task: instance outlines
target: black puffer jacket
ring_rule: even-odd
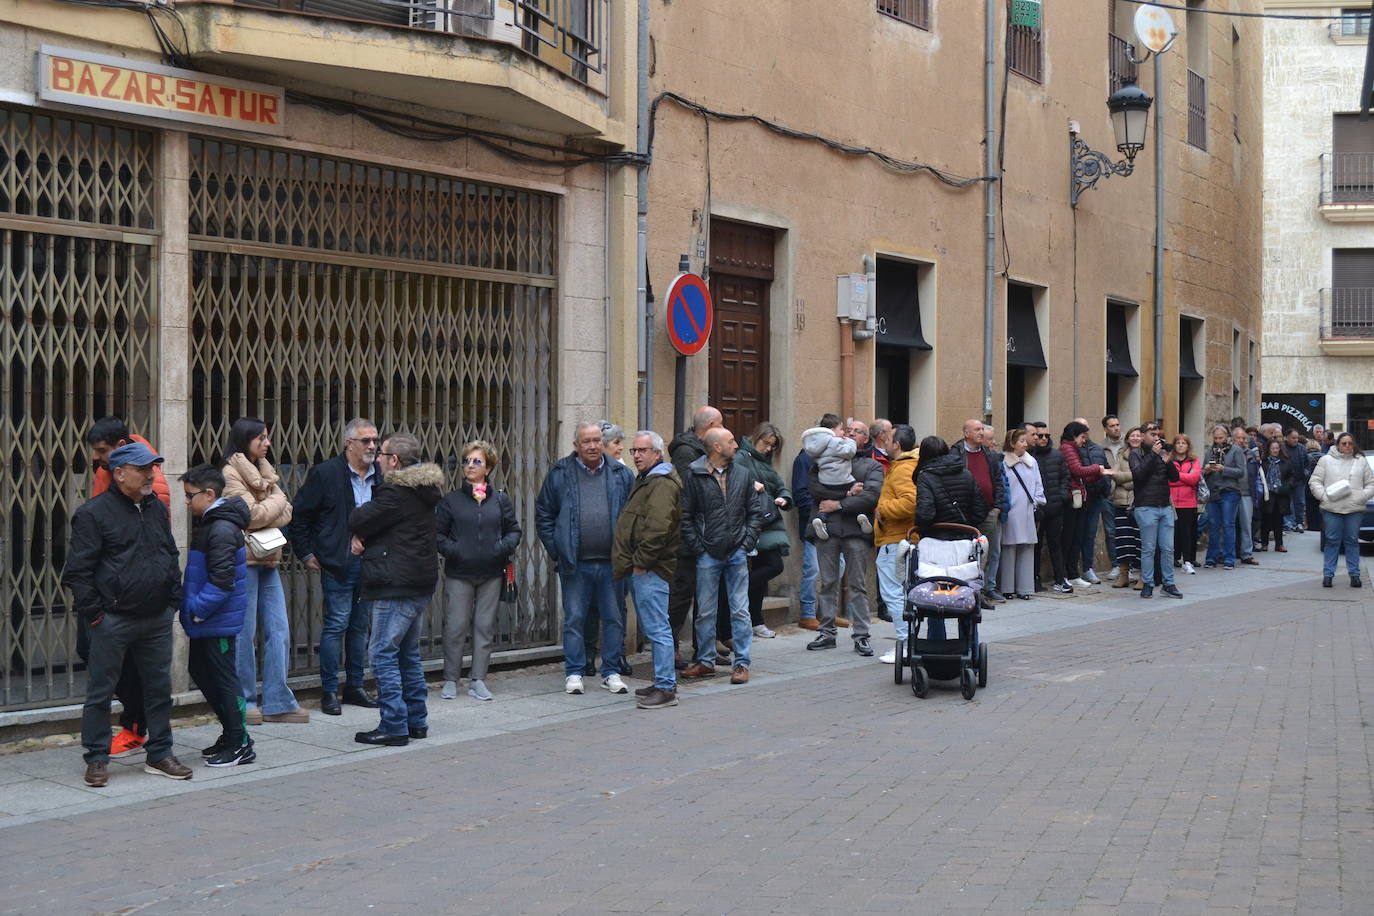
[[[690,429],[681,433],[670,442],[668,448],[668,457],[681,478],[685,483],[690,473],[690,465],[696,460],[706,454],[706,448],[704,444],[694,431]]]
[[[434,508],[441,498],[441,487],[445,481],[443,472],[436,464],[424,463],[394,470],[386,475],[385,483],[375,489],[371,501],[355,509],[349,517],[350,531],[364,542],[360,574],[360,595],[365,599],[416,598],[431,595],[438,581],[436,518]]]
[[[62,581],[72,592],[75,610],[91,623],[106,613],[136,617],[150,617],[181,606],[182,590],[178,550],[171,532],[167,508],[156,495],[147,495],[136,505],[115,485],[78,508],[72,519],[68,556]]]
[[[1027,450],[1037,461],[1046,498],[1045,515],[1052,516],[1062,513],[1069,499],[1069,477],[1067,465],[1058,447],[1042,446]]]
[[[728,471],[726,492],[723,493],[710,468],[707,457],[703,455],[691,463],[682,494],[682,534],[685,554],[698,557],[706,553],[717,559],[727,559],[736,549],[753,550],[758,542],[762,521],[759,501],[754,496],[754,478],[742,464],[732,462]]]
[[[922,461],[916,470],[917,503],[914,522],[920,530],[942,523],[953,523],[977,527],[986,517],[987,509],[971,473],[966,469],[963,456],[954,451],[933,461]]]
[[[522,534],[511,499],[507,494],[488,483],[487,497],[480,503],[474,498],[472,485],[465,480],[460,488],[446,495],[436,508],[438,552],[445,560],[445,575],[450,578],[472,581],[484,581],[504,574],[505,568],[521,540]]]
[[[1178,465],[1167,460],[1168,453],[1167,448],[1161,456],[1143,448],[1130,449],[1128,460],[1133,482],[1134,507],[1168,508],[1172,505],[1169,481],[1177,482],[1179,478]]]

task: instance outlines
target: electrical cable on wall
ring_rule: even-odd
[[[1150,0],[1124,0],[1124,2],[1133,3],[1139,5],[1150,5],[1165,9],[1194,13],[1240,18],[1287,20],[1324,21],[1341,19],[1339,16],[1323,15],[1266,13],[1239,12],[1213,9],[1204,7],[1193,7],[1154,2]]]

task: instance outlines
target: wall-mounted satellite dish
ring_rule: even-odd
[[[1141,46],[1149,51],[1157,54],[1167,51],[1172,45],[1177,37],[1178,31],[1168,13],[1161,7],[1149,4],[1139,6],[1134,18],[1135,31]]]

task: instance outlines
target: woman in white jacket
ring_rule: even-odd
[[[1319,503],[1323,519],[1323,586],[1331,588],[1340,550],[1344,547],[1351,587],[1361,588],[1359,541],[1360,524],[1368,502],[1374,499],[1374,473],[1364,455],[1358,448],[1352,435],[1347,432],[1340,435],[1331,451],[1319,460],[1309,482],[1309,488]]]

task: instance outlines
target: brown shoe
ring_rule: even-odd
[[[308,710],[299,707],[288,712],[276,714],[269,714],[261,717],[263,722],[278,723],[306,723],[310,721],[310,716]]]
[[[1128,588],[1130,584],[1130,569],[1123,564],[1120,568],[1118,577],[1111,585],[1112,588]]]
[[[246,718],[246,724],[252,726],[262,725],[263,721],[263,716],[260,707],[253,706],[247,709],[245,714]]]
[[[836,617],[836,626],[846,628],[850,627],[850,619],[842,617]]]
[[[92,787],[105,787],[108,782],[108,762],[104,760],[98,760],[88,763],[84,776],[85,784]]]
[[[818,631],[820,627],[818,620],[814,618],[804,618],[798,621],[798,626],[803,629],[814,631]]]
[[[175,756],[169,756],[155,762],[151,761],[145,762],[144,772],[154,775],[162,775],[172,779],[183,780],[192,778],[193,772],[190,768],[180,763]]]
[[[749,669],[743,666],[736,666],[733,671],[730,678],[730,684],[740,685],[747,684],[749,680]]]
[[[715,671],[714,667],[695,662],[682,671],[680,675],[683,679],[692,679],[707,678],[715,676]]]

